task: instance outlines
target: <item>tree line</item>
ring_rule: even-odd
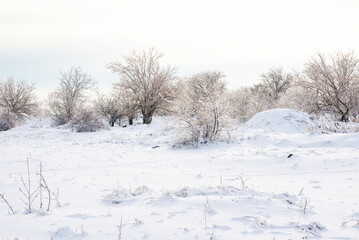
[[[95,131],[104,127],[102,123],[103,117],[112,126],[125,122],[129,125],[133,125],[133,120],[140,116],[144,124],[151,124],[153,115],[171,115],[178,119],[179,126],[183,131],[185,142],[204,142],[217,140],[229,128],[236,122],[245,122],[258,112],[278,107],[295,109],[312,114],[330,114],[338,120],[343,122],[356,121],[359,115],[359,60],[354,51],[343,52],[339,51],[328,55],[319,53],[308,59],[302,71],[285,72],[282,68],[273,68],[261,75],[260,82],[251,86],[233,90],[228,89],[223,72],[210,71],[198,73],[186,78],[181,78],[177,76],[176,68],[159,63],[164,54],[152,48],[141,52],[134,51],[120,61],[110,63],[106,66],[110,71],[118,76],[118,80],[114,83],[110,92],[105,94],[97,92],[95,101],[90,101],[89,93],[95,90],[96,81],[80,67],[73,67],[67,71],[59,73],[59,86],[49,94],[45,108],[56,126],[69,124],[75,131]],[[0,130],[7,130],[24,121],[39,114],[39,104],[34,93],[34,84],[9,78],[0,82]]]

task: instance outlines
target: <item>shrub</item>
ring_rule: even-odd
[[[104,123],[103,123],[101,118],[99,117],[95,111],[91,110],[81,110],[73,117],[69,124],[69,126],[73,131],[78,132],[95,132],[101,129],[104,129],[105,127]]]
[[[35,89],[34,84],[31,84],[25,81],[16,80],[11,77],[2,82],[0,80],[0,131],[8,130],[16,125],[16,123],[20,123],[28,119],[37,115],[39,106],[34,92]]]
[[[111,95],[107,96],[98,94],[98,98],[96,104],[97,111],[107,120],[108,124],[113,128],[116,122],[120,124],[121,119],[124,115],[122,109],[120,99],[120,95],[118,94],[112,93]]]
[[[228,123],[229,119],[228,115],[228,100],[226,96],[226,88],[223,74],[219,72],[205,72],[203,73],[195,74],[185,82],[181,88],[182,90],[181,96],[179,97],[175,107],[177,117],[180,121],[181,133],[184,138],[182,144],[191,144],[212,142],[220,139],[223,132],[227,132]]]
[[[90,75],[86,73],[84,73],[81,67],[73,67],[65,72],[61,72],[59,80],[60,80],[60,84],[58,88],[53,92],[49,94],[48,103],[50,111],[54,124],[58,126],[63,125],[70,122],[74,115],[75,115],[83,108],[84,104],[88,99],[86,93],[90,90],[92,90],[96,82],[92,79]]]

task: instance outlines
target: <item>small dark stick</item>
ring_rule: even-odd
[[[290,154],[286,157],[289,158],[293,156],[293,154]]]

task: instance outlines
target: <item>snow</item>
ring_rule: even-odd
[[[309,131],[317,122],[309,116],[293,110],[278,109],[259,113],[244,126],[240,126],[236,131],[237,138],[230,143],[214,143],[192,148],[176,148],[176,132],[174,121],[168,117],[155,117],[152,125],[140,125],[114,128],[94,133],[76,133],[64,128],[53,128],[49,120],[34,121],[5,132],[0,132],[0,191],[15,210],[15,214],[8,213],[7,205],[0,201],[0,239],[119,239],[119,233],[122,239],[317,239],[359,239],[359,133],[325,133]],[[39,197],[34,201],[32,213],[26,213],[19,189],[22,185],[20,175],[27,177],[26,162],[29,158],[32,186],[35,190],[38,180],[38,169],[41,161],[44,176],[51,190],[59,193],[58,199],[60,206],[53,199],[49,211],[39,209]]]
[[[311,116],[305,113],[294,110],[288,109],[273,109],[264,111],[257,114],[251,119],[245,125],[256,128],[260,128],[266,130],[290,134],[295,133],[303,133],[307,132],[312,129],[315,129],[319,127],[319,123]]]

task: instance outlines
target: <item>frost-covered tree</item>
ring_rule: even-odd
[[[263,111],[277,107],[278,105],[277,101],[273,97],[269,89],[264,84],[260,83],[250,87],[244,87],[233,92],[232,91],[230,99],[231,117],[232,117],[240,121],[240,122],[244,122],[248,120],[252,117],[257,113]]]
[[[156,50],[152,48],[148,51],[139,52],[133,51],[131,55],[124,57],[124,62],[114,62],[109,64],[108,67],[111,71],[119,75],[120,79],[117,85],[126,91],[135,102],[143,117],[143,124],[151,124],[153,114],[167,105],[168,102],[173,100],[174,96],[173,97],[175,74],[175,69],[169,66],[165,67],[161,67],[159,60],[163,57],[163,54],[156,51]]]
[[[106,96],[102,94],[98,93],[98,98],[96,102],[96,107],[98,112],[106,119],[110,126],[114,126],[116,122],[119,123],[121,119],[124,115],[121,104],[120,95],[115,92],[113,92],[108,96]]]
[[[6,130],[14,126],[15,123],[24,121],[25,119],[36,115],[38,111],[38,105],[34,91],[35,89],[34,84],[30,84],[25,81],[17,81],[10,77],[6,80],[0,83],[0,118],[1,124],[3,129]]]
[[[261,80],[263,85],[267,90],[268,93],[275,101],[279,99],[281,93],[284,93],[289,87],[293,79],[293,77],[291,74],[283,72],[283,68],[271,68],[267,73],[263,73],[261,76]]]
[[[263,84],[259,83],[260,84],[256,84],[250,88],[252,103],[252,111],[255,113],[253,114],[263,111],[277,107],[276,106],[276,102],[271,94],[270,90]]]
[[[278,107],[279,105],[279,99],[287,90],[290,86],[293,80],[292,75],[284,72],[281,68],[271,68],[268,72],[261,75],[261,82],[250,87],[236,91],[233,96],[234,98],[232,101],[233,111],[244,117],[236,117],[237,119],[242,120],[247,120],[254,115],[259,112]]]
[[[310,59],[305,65],[303,73],[298,75],[300,85],[308,92],[312,95],[315,100],[315,106],[322,110],[320,111],[334,113],[342,121],[348,121],[351,116],[354,116],[359,103],[359,59],[352,50],[349,52],[337,52],[329,56],[329,58],[320,53]]]
[[[48,101],[49,106],[52,117],[56,125],[62,125],[68,123],[81,108],[83,104],[86,99],[86,92],[91,89],[95,86],[95,82],[88,74],[83,72],[81,67],[71,67],[68,71],[64,72],[60,72],[60,85],[54,92],[50,93]]]
[[[320,107],[317,103],[316,96],[301,86],[296,84],[294,84],[284,93],[283,93],[278,101],[278,107],[284,108],[295,109],[299,111],[306,112],[310,114],[319,114],[321,111]]]
[[[135,118],[137,114],[138,106],[136,98],[132,91],[129,90],[120,86],[119,85],[116,89],[117,93],[118,91],[120,95],[119,101],[120,101],[121,110],[124,116],[126,116],[128,120],[129,125],[133,125],[133,121]]]
[[[76,113],[71,119],[69,123],[69,127],[73,130],[71,131],[80,132],[95,132],[105,128],[105,127],[99,114],[95,111],[91,109],[82,109],[76,112]]]
[[[229,113],[232,118],[237,120],[241,122],[244,122],[250,119],[256,112],[256,103],[254,97],[254,96],[251,92],[250,88],[246,87],[242,87],[242,88],[236,90],[230,93],[229,103],[230,109]]]
[[[191,142],[194,143],[200,142],[204,143],[210,141],[214,141],[218,139],[227,126],[228,118],[228,103],[226,93],[226,84],[224,80],[224,75],[220,72],[202,72],[194,75],[182,83],[181,89],[181,93],[175,104],[176,114],[182,124],[183,127],[181,131],[185,136],[185,143]]]

